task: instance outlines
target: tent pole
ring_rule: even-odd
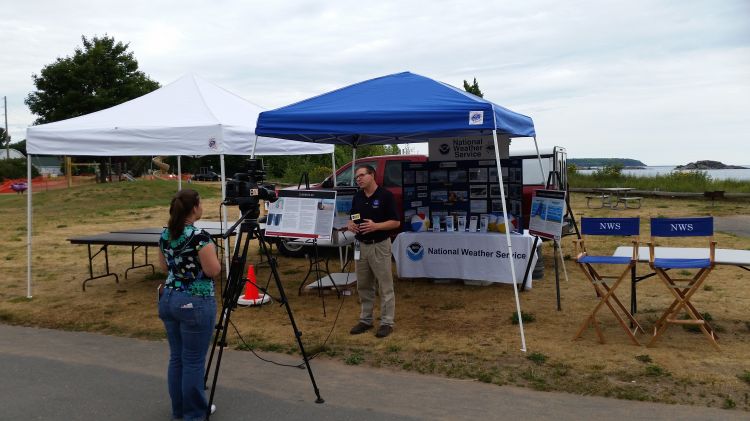
[[[547,178],[544,172],[542,161],[539,150],[537,140],[535,135],[533,138],[536,151],[538,159],[538,161],[540,169],[540,173],[542,178],[542,184],[543,184],[547,183],[545,181]]]
[[[32,241],[32,171],[31,154],[27,154],[27,299],[32,299]]]
[[[356,145],[352,145],[353,150],[352,151],[352,155],[351,176],[351,187],[355,186],[355,177],[354,173],[355,171],[356,151]]]
[[[255,153],[257,145],[258,140],[258,136],[256,135],[255,134],[255,139],[252,147],[251,154],[251,159],[254,159],[255,157]]]
[[[337,186],[336,173],[335,153],[336,152],[332,152],[331,156],[332,160],[332,176],[334,188]]]
[[[493,132],[493,137],[498,175],[499,186],[500,188],[504,222],[505,224],[505,235],[509,254],[509,258],[511,273],[513,280],[513,287],[520,333],[522,345],[521,351],[526,353],[526,346],[524,330],[517,283],[515,267],[514,256],[510,234],[510,225],[508,217],[506,202],[506,197],[503,184],[502,172],[497,134],[496,128]],[[533,258],[530,252],[529,259]]]
[[[226,198],[225,166],[224,154],[220,154],[220,159],[221,181],[221,198],[223,203]],[[225,260],[225,266],[228,273],[229,270],[229,241],[228,237],[223,239],[224,250],[223,252]],[[227,210],[226,206],[222,206],[222,226],[221,230],[224,231],[225,227],[229,227],[228,219]]]
[[[177,157],[178,177],[178,191],[182,190],[181,168],[181,157],[179,154]]]

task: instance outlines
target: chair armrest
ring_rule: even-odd
[[[585,253],[586,249],[585,247],[585,243],[583,239],[575,239],[573,240],[574,248],[574,252],[576,256],[580,256],[581,254]]]
[[[636,262],[638,260],[639,246],[639,241],[637,240],[632,240],[633,250],[632,258],[631,258],[633,262]]]
[[[655,256],[655,246],[653,242],[652,241],[648,241],[643,244],[649,247],[649,262],[652,263],[654,262]]]
[[[715,260],[715,250],[717,243],[716,241],[712,240],[711,239],[709,247],[710,255],[710,262],[713,264]]]

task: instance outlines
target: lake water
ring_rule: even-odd
[[[743,169],[731,169],[709,170],[704,170],[712,179],[717,180],[736,179],[734,180],[750,181],[750,164],[748,165],[741,165],[749,168]],[[641,169],[623,169],[622,172],[625,175],[640,176],[646,176],[665,175],[671,173],[677,166],[648,166]],[[591,174],[596,170],[590,169],[580,170],[578,171],[582,174]]]

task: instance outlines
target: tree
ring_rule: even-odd
[[[465,79],[463,82],[464,89],[465,91],[473,94],[479,97],[483,97],[483,94],[480,89],[477,81],[475,77],[472,84],[469,84]]]
[[[33,73],[32,77],[36,90],[28,95],[25,102],[33,114],[38,115],[35,124],[42,124],[80,116],[111,107],[141,96],[159,88],[159,83],[150,79],[147,75],[138,69],[138,63],[132,52],[128,51],[129,44],[125,44],[105,35],[89,39],[82,35],[82,48],[76,48],[72,56],[56,59],[54,63],[44,66],[39,75]],[[101,174],[102,179],[107,176],[103,170]],[[99,158],[103,166],[105,158]]]

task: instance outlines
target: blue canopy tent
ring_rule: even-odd
[[[357,145],[427,142],[434,139],[484,134],[493,135],[505,224],[509,226],[508,221],[497,136],[514,137],[533,137],[536,145],[536,135],[532,119],[452,86],[414,73],[402,72],[361,82],[286,106],[259,114],[256,131],[259,136],[263,136],[319,143],[350,145],[354,150],[353,163]],[[522,345],[522,352],[526,350],[518,291],[514,288]],[[512,255],[510,233],[506,229],[507,246]],[[510,264],[515,287],[516,277],[514,266]]]

